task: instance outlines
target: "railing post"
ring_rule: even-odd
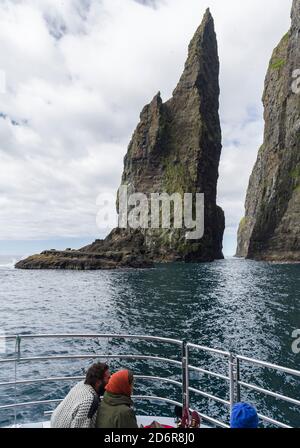
[[[237,356],[236,359],[236,400],[237,402],[241,402],[241,388],[239,383],[240,381],[240,361]]]
[[[182,395],[183,409],[185,409],[189,410],[189,369],[188,367],[189,363],[188,348],[187,343],[183,341],[182,346],[182,386],[183,384]]]
[[[21,356],[21,338],[18,334],[16,337],[15,348],[15,353],[14,372],[14,378],[15,382],[14,387],[14,405],[15,403],[14,412],[14,426],[16,426],[17,418],[16,401],[17,403],[17,365]]]
[[[234,357],[230,352],[229,361],[229,387],[230,405],[231,410],[234,405],[235,401],[235,388],[234,369]]]

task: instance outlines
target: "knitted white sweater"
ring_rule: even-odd
[[[51,428],[91,428],[95,427],[97,412],[100,402],[98,395],[91,385],[86,385],[83,381],[72,388],[63,401],[61,402],[52,415],[51,422]]]

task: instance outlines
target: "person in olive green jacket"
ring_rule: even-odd
[[[132,407],[133,403],[131,399],[133,388],[133,373],[128,370],[123,370],[113,374],[105,388],[105,391],[103,399],[99,407],[97,416],[96,425],[97,428],[138,428],[136,417]]]

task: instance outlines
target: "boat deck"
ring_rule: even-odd
[[[166,417],[144,416],[137,416],[138,425],[139,427],[143,426],[144,427],[152,424],[152,422],[156,421],[163,425],[171,426],[172,427],[176,428],[176,424],[174,418]],[[28,423],[14,426],[14,428],[24,428],[47,429],[51,428],[51,426],[50,421],[46,421],[44,422],[32,423]],[[201,428],[204,429],[209,429],[210,427],[206,425],[201,424]]]
[[[64,398],[63,396],[48,400],[42,396],[34,401],[23,401],[18,388],[27,385],[52,384],[72,384],[85,378],[82,374],[68,370],[68,376],[55,375],[55,362],[85,361],[85,364],[97,361],[107,362],[122,361],[123,366],[138,362],[147,367],[154,362],[172,366],[176,376],[168,377],[161,376],[161,370],[157,368],[154,374],[146,375],[141,369],[141,365],[134,369],[136,382],[167,384],[177,391],[177,400],[164,396],[158,396],[148,388],[150,394],[132,395],[133,402],[154,402],[198,412],[204,423],[201,428],[211,427],[230,428],[230,412],[235,403],[243,401],[247,392],[255,392],[264,397],[270,397],[276,401],[285,402],[287,406],[300,406],[300,401],[297,394],[286,395],[276,390],[262,387],[256,379],[258,369],[265,369],[278,372],[283,380],[282,388],[292,376],[295,383],[300,380],[300,371],[282,366],[222,350],[175,339],[147,335],[101,334],[25,334],[0,336],[0,338],[10,342],[14,348],[11,354],[0,359],[0,366],[11,365],[11,380],[0,383],[0,387],[11,387],[14,391],[14,402],[0,404],[0,411],[14,412],[14,427],[39,428],[49,428],[50,422],[17,424],[19,409],[39,407],[41,420],[50,416],[52,411],[48,410],[48,406],[58,405]],[[42,378],[18,378],[19,367],[25,363],[40,365],[51,362],[51,376]],[[108,347],[111,340],[148,343],[147,350],[137,354],[111,352]],[[196,396],[224,406],[222,420],[218,416],[204,413],[202,409],[192,407]],[[269,427],[292,428],[288,421],[280,421],[270,416],[276,414],[275,409],[270,409],[270,415],[262,414],[258,409],[260,424]],[[220,394],[216,395],[207,390],[203,390],[200,381],[203,375],[224,382],[225,388],[220,390]],[[138,425],[148,426],[154,421],[176,428],[175,418],[138,416]],[[204,354],[223,363],[222,370],[201,364],[197,360],[202,359]],[[47,340],[60,340],[61,352],[49,355]],[[191,385],[191,373],[197,374],[197,383]],[[162,356],[157,355],[157,348],[166,350]],[[72,341],[72,353],[68,352],[68,345],[63,345]],[[107,341],[107,345],[101,349],[100,341]],[[254,379],[249,380],[250,368]],[[88,341],[83,352],[83,341]],[[168,357],[170,347],[172,347],[172,354]],[[90,345],[92,341],[98,345]]]

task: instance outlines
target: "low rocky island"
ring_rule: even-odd
[[[68,249],[64,251],[48,250],[43,252],[39,255],[34,255],[20,261],[16,264],[16,268],[25,269],[59,269],[82,270],[99,270],[103,269],[107,270],[119,268],[148,268],[154,266],[144,244],[144,238],[140,232],[125,233],[120,230],[116,229],[104,240],[97,240],[92,244],[79,250]]]

